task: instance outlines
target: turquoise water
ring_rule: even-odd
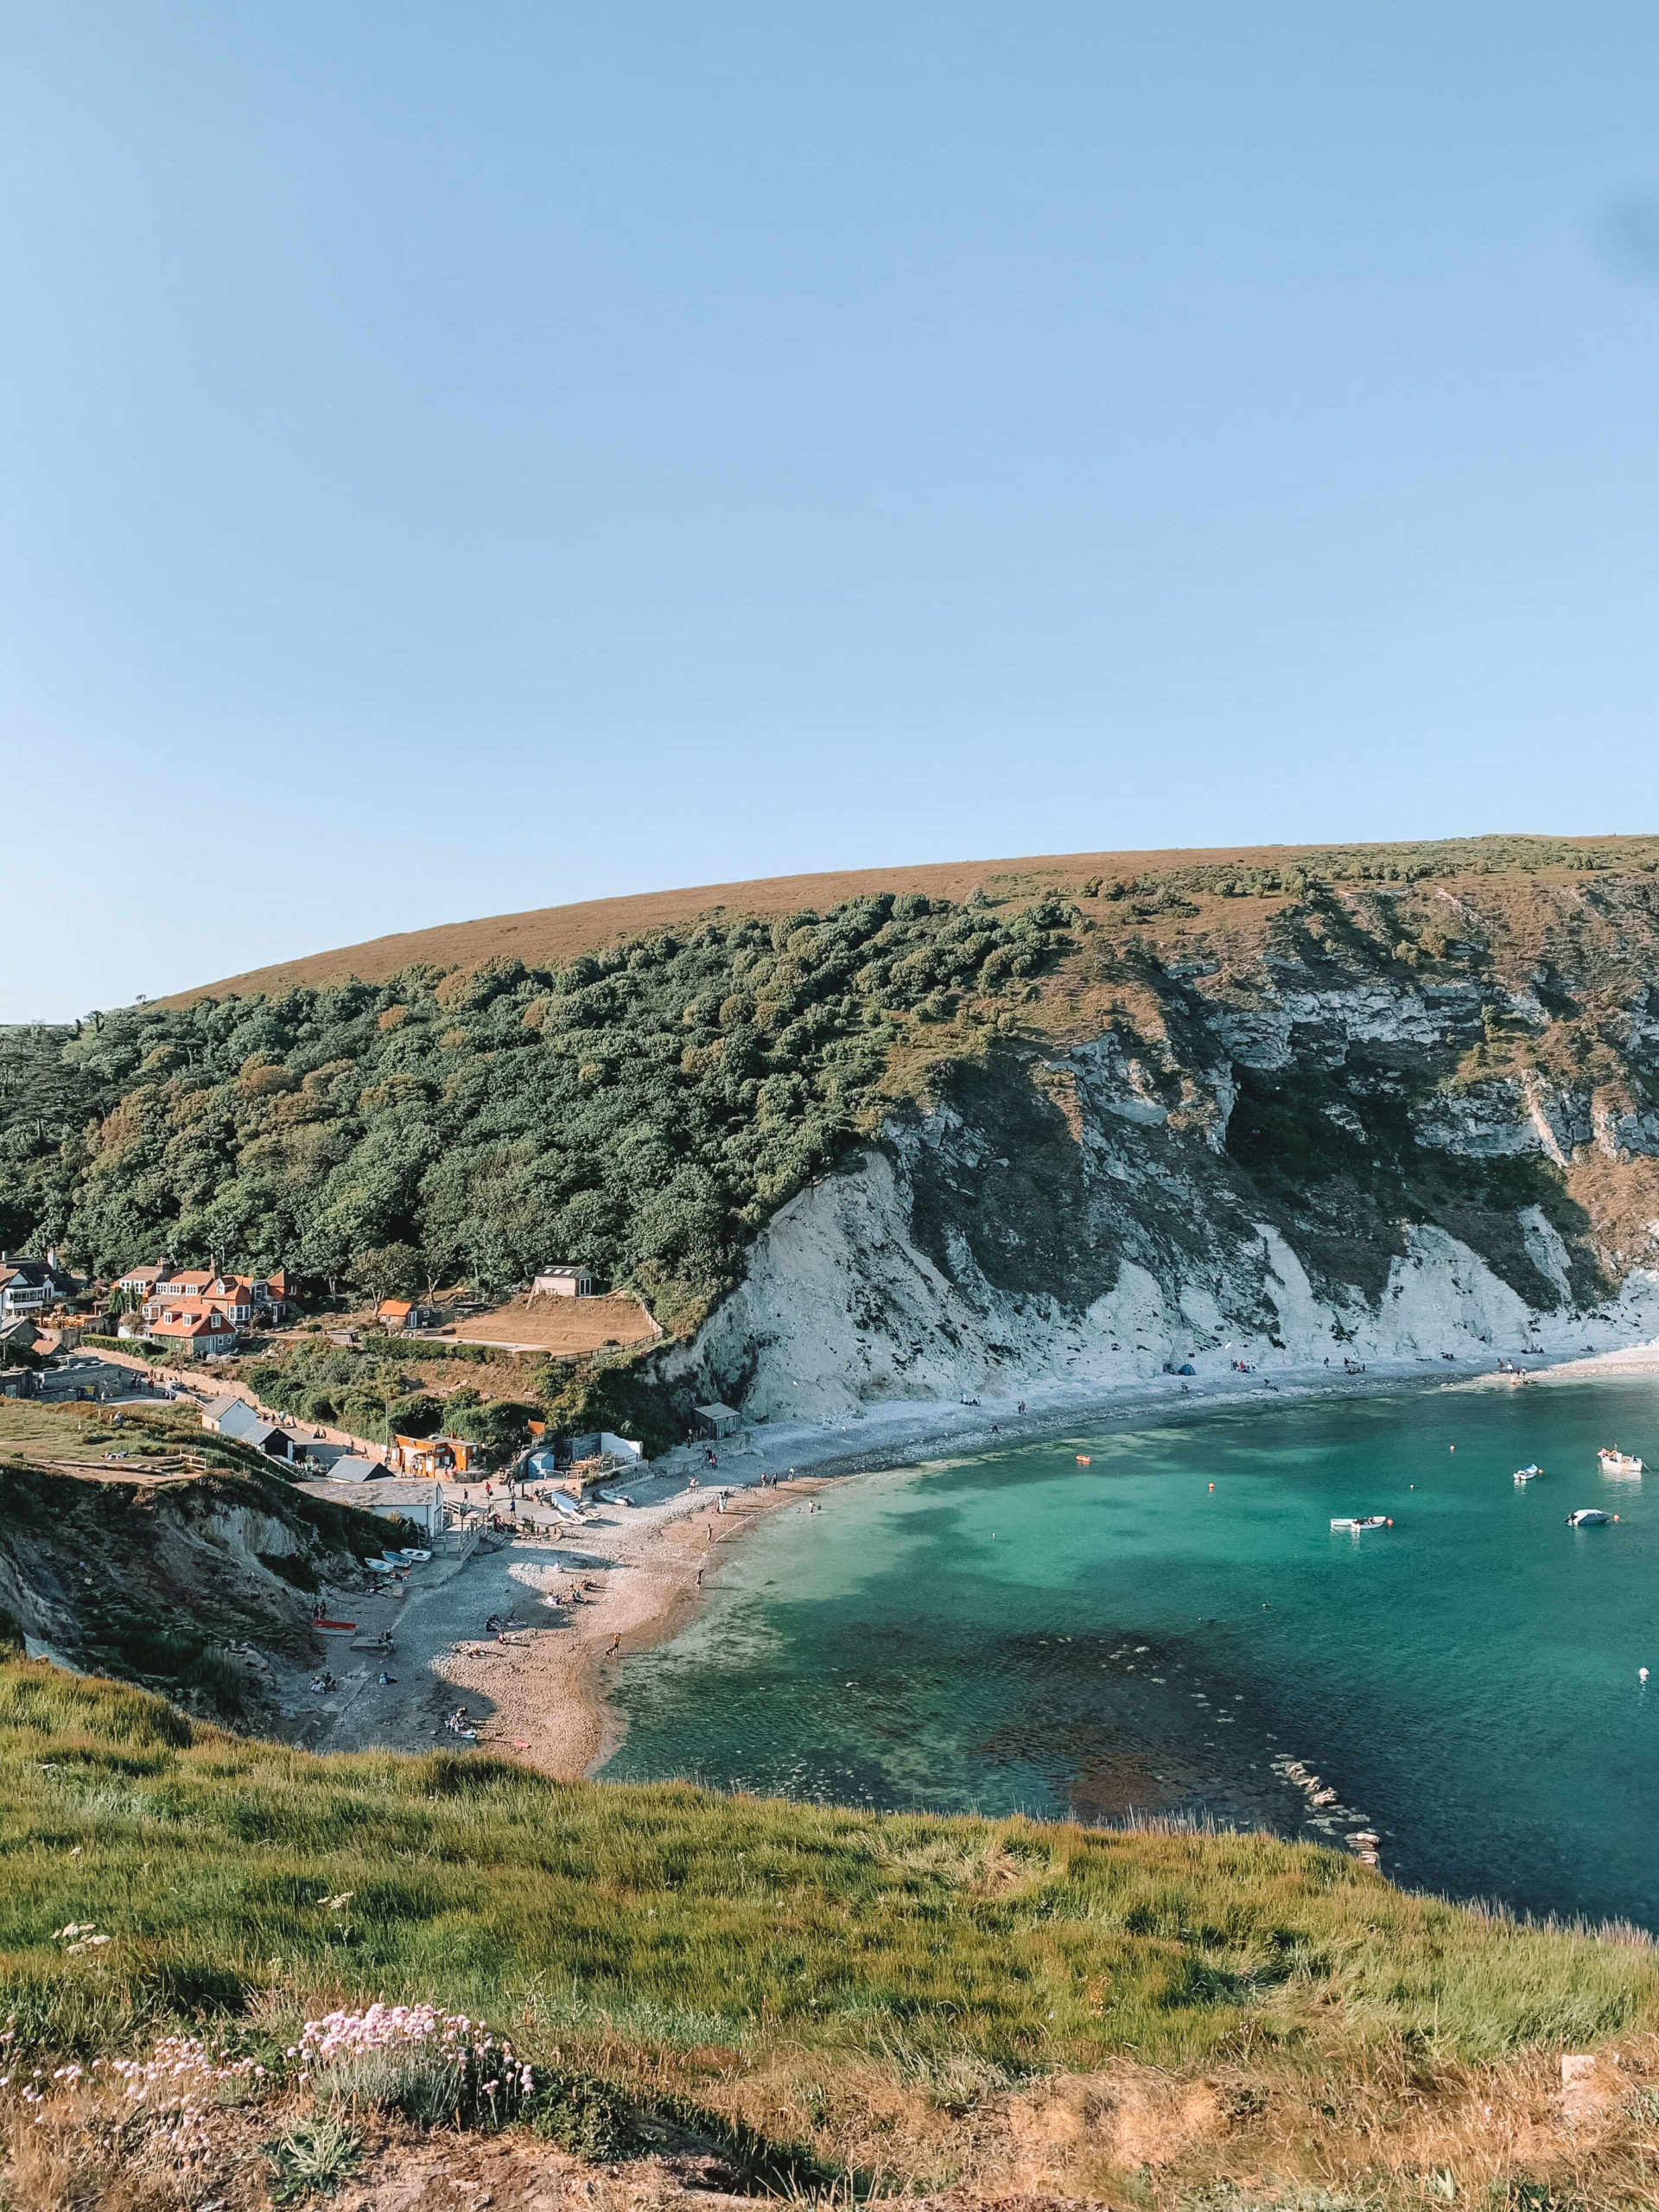
[[[1335,1834],[1362,1821],[1380,1832],[1384,1871],[1409,1885],[1503,1898],[1530,1910],[1624,1916],[1659,1928],[1659,1482],[1603,1478],[1593,1455],[1606,1442],[1659,1462],[1659,1387],[1624,1381],[1231,1411],[1147,1428],[1088,1433],[822,1487],[817,1513],[791,1501],[730,1549],[711,1608],[671,1646],[628,1662],[618,1693],[630,1728],[608,1777],[694,1776],[718,1785],[867,1805],[1119,1817],[1135,1806],[1264,1820],[1286,1833],[1313,1834],[1306,1798],[1274,1771],[1274,1758],[1306,1759],[1341,1794]],[[1333,1514],[1390,1514],[1394,1528],[1357,1539],[1330,1533]],[[1564,1516],[1586,1503],[1618,1512],[1618,1525],[1573,1532]],[[1535,1459],[1544,1478],[1517,1489],[1512,1470]]]

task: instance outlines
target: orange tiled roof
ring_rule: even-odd
[[[188,1313],[168,1313],[154,1325],[155,1333],[188,1339],[199,1337],[233,1334],[233,1330],[224,1314],[216,1308]]]

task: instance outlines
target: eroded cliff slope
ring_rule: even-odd
[[[1135,896],[1079,901],[1079,950],[1035,988],[1019,1034],[944,1038],[869,1147],[795,1197],[760,1235],[746,1275],[689,1350],[665,1357],[665,1374],[742,1401],[757,1417],[840,1414],[871,1400],[1122,1379],[1190,1361],[1200,1373],[1242,1357],[1272,1364],[1606,1345],[1659,1329],[1659,938],[1651,876],[1354,886],[1312,883],[1268,912],[1238,913],[1224,894],[1135,906]]]

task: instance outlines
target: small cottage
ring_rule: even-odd
[[[431,1325],[436,1318],[433,1310],[416,1302],[387,1299],[381,1301],[376,1310],[376,1318],[389,1332],[416,1332]]]
[[[709,1440],[716,1440],[735,1435],[742,1427],[742,1416],[738,1411],[722,1403],[716,1402],[694,1408],[699,1424],[699,1433]]]

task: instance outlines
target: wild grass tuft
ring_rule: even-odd
[[[281,2137],[264,2145],[272,2167],[269,2192],[274,2204],[290,2204],[314,2195],[332,2196],[359,2164],[362,2147],[359,2137],[340,2115],[326,2111],[295,2120]]]

